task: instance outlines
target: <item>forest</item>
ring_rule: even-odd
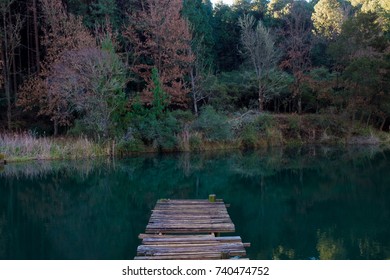
[[[390,112],[390,2],[386,0],[237,0],[230,6],[221,2],[214,4],[206,0],[0,0],[0,75],[0,155],[17,158],[61,158],[147,151],[185,151],[230,148],[252,148],[276,145],[311,143],[366,143],[389,142]]]

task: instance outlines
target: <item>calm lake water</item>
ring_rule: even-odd
[[[152,208],[159,198],[207,198],[209,193],[214,193],[232,206],[228,210],[236,227],[236,234],[252,244],[248,251],[250,259],[390,259],[390,152],[374,147],[353,147],[346,149],[323,147],[309,147],[298,149],[274,149],[265,151],[231,152],[196,154],[147,155],[120,160],[35,162],[19,164],[10,164],[0,168],[0,259],[132,259],[139,244],[138,234],[144,232]]]

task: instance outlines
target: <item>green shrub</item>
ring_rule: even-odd
[[[284,144],[284,140],[283,135],[281,130],[276,127],[268,127],[265,132],[268,145],[271,146],[280,146]]]
[[[372,129],[369,127],[360,124],[356,124],[352,129],[352,134],[362,136],[371,136],[372,134]]]
[[[76,120],[73,126],[67,131],[67,135],[73,137],[88,136],[93,137],[91,136],[95,136],[94,134],[94,130],[89,127],[91,126],[86,126],[84,123],[79,120]]]
[[[63,150],[61,151],[58,146],[54,145],[53,144],[50,148],[50,158],[58,159],[62,157],[63,151]]]
[[[181,129],[180,125],[177,119],[170,113],[169,112],[165,118],[158,121],[157,126],[158,127],[155,127],[156,136],[156,140],[158,145],[158,148],[162,150],[172,150],[176,148],[177,144],[177,139],[176,135],[177,135]]]
[[[178,110],[172,112],[168,111],[169,97],[167,93],[163,91],[162,85],[156,69],[153,67],[152,74],[153,86],[152,90],[153,94],[153,99],[151,108],[144,107],[140,99],[136,99],[132,107],[132,111],[130,115],[131,123],[128,132],[131,131],[131,137],[142,140],[145,145],[152,146],[156,149],[170,151],[178,148],[179,143],[177,134],[182,131],[185,125],[193,119],[192,113]]]
[[[302,140],[294,138],[287,140],[286,145],[288,148],[301,147],[303,144]]]
[[[254,73],[255,72],[247,71],[239,70],[228,72],[223,72],[216,76],[211,80],[213,81],[206,86],[205,90],[211,93],[209,99],[210,104],[216,108],[226,111],[233,111],[238,109],[244,106],[248,107],[250,103],[253,99],[256,99],[257,94],[256,85],[256,77]]]
[[[157,118],[156,118],[155,114],[151,114],[147,113],[142,115],[140,114],[132,119],[132,123],[129,129],[131,132],[131,137],[142,140],[145,145],[152,146],[156,149],[161,150],[172,150],[176,148],[178,143],[177,140],[177,135],[182,129],[182,125],[175,117],[175,113],[165,112]]]
[[[291,114],[293,115],[288,115],[287,120],[287,122],[289,129],[297,131],[299,134],[300,128],[300,116],[295,114]]]
[[[276,123],[275,117],[267,113],[264,113],[257,117],[257,118],[254,123],[255,127],[261,131],[265,131],[267,127],[268,128],[274,126]]]
[[[217,112],[213,107],[209,106],[204,106],[199,117],[194,123],[193,126],[194,130],[198,131],[203,133],[204,138],[209,141],[226,141],[232,138],[232,131],[228,121],[227,117]]]
[[[124,155],[122,154],[127,154],[133,152],[140,152],[144,151],[145,147],[143,143],[140,139],[134,139],[136,138],[127,141],[123,140],[121,142],[120,141],[116,147],[118,153]]]
[[[254,125],[250,124],[246,126],[245,126],[241,134],[241,138],[242,144],[244,148],[255,148],[259,137]]]
[[[170,111],[169,115],[176,119],[179,123],[183,124],[192,122],[193,121],[195,116],[193,115],[191,111],[176,110],[171,112]]]
[[[314,126],[324,129],[328,128],[331,124],[331,118],[328,116],[326,115],[316,114],[314,115],[307,115],[306,118],[307,121]]]
[[[321,115],[314,114],[316,115],[307,115],[306,118],[307,122],[308,120],[309,125],[316,127],[324,131],[326,130],[333,135],[338,136],[342,136],[346,135],[348,131],[347,122],[340,117],[327,114],[326,115],[320,114]]]
[[[202,140],[201,136],[197,133],[193,134],[192,133],[189,139],[190,150],[197,151],[203,150],[202,149]]]

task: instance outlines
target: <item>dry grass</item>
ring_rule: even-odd
[[[39,137],[34,136],[32,133],[25,132],[23,133],[0,133],[0,154],[3,154],[8,161],[18,161],[40,159],[40,160],[49,159],[68,159],[91,158],[99,156],[107,155],[107,149],[101,145],[94,143],[86,138],[61,138]]]

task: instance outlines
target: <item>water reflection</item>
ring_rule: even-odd
[[[215,193],[230,204],[229,212],[236,225],[236,232],[253,245],[248,251],[251,259],[390,259],[390,198],[389,151],[383,151],[377,147],[340,149],[325,147],[307,147],[299,149],[278,149],[250,152],[225,152],[201,154],[176,154],[161,156],[150,155],[121,160],[37,162],[7,165],[0,172],[0,259],[128,259],[133,257],[138,243],[137,235],[144,231],[151,210],[158,198],[205,198],[210,193]]]

